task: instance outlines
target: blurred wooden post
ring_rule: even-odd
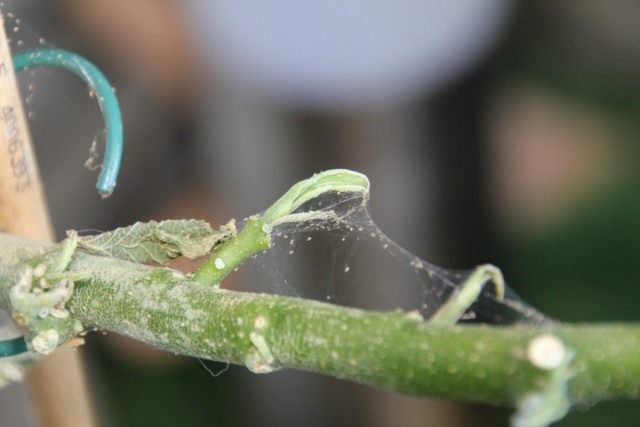
[[[47,242],[53,241],[54,236],[25,117],[11,60],[11,55],[6,36],[3,18],[0,14],[0,230]],[[79,352],[64,345],[40,362],[29,374],[28,379],[30,394],[37,409],[40,425],[48,427],[57,427],[90,426],[95,425]]]

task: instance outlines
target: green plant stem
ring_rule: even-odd
[[[434,326],[404,312],[370,312],[306,300],[279,296],[229,291],[203,285],[170,269],[151,267],[110,258],[89,255],[78,249],[69,270],[89,278],[78,283],[67,307],[72,316],[85,325],[119,333],[175,353],[245,365],[257,372],[266,372],[275,368],[292,368],[315,372],[418,396],[434,396],[510,405],[532,391],[539,391],[553,372],[535,367],[527,355],[527,348],[535,337],[553,334],[576,354],[570,361],[571,376],[568,391],[572,403],[594,403],[602,399],[637,398],[640,391],[640,324],[564,325],[540,327]],[[31,255],[14,249],[31,245],[0,234],[0,307],[9,308],[7,294],[20,267]]]
[[[268,248],[270,244],[269,235],[264,229],[264,223],[259,217],[250,217],[247,220],[243,229],[233,238],[217,247],[207,260],[200,265],[193,275],[193,279],[197,282],[206,285],[217,285],[229,274],[244,262],[247,258],[256,253]]]
[[[261,215],[252,216],[247,220],[244,228],[233,238],[213,250],[209,257],[194,273],[193,277],[195,281],[207,285],[217,285],[229,274],[250,256],[256,253],[266,249],[270,246],[270,233],[275,225],[292,219],[292,214],[306,202],[325,193],[349,193],[360,194],[364,202],[369,196],[369,182],[367,176],[354,171],[343,169],[333,169],[318,173],[293,185],[288,191],[275,202]],[[314,218],[314,212],[307,212],[295,218],[298,222]]]

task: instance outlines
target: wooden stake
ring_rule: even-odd
[[[4,27],[4,20],[0,13],[0,229],[6,232],[48,242],[53,241],[54,236],[33,150],[29,131],[25,117],[12,64],[10,50]],[[55,427],[91,426],[95,425],[79,352],[68,347],[63,346],[37,364],[27,377],[31,396],[37,409],[40,426]]]

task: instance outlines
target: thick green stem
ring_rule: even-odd
[[[172,272],[138,268],[111,261],[97,272],[91,266],[94,260],[85,258],[75,265],[82,271],[91,268],[93,280],[77,289],[69,307],[70,311],[84,323],[133,337],[169,351],[244,365],[258,371],[279,367],[303,369],[421,396],[427,395],[508,404],[545,381],[548,372],[534,367],[527,356],[527,347],[534,337],[554,333],[577,353],[573,365],[576,375],[571,382],[571,400],[575,402],[620,397],[637,397],[640,389],[640,327],[636,325],[562,326],[553,330],[532,328],[501,328],[481,326],[434,327],[402,312],[373,313],[299,299],[218,290],[194,284],[174,276]],[[260,365],[259,352],[250,337],[253,332],[262,335],[274,360],[268,366]],[[126,281],[114,281],[112,275],[117,270],[130,278]]]
[[[333,376],[419,396],[435,396],[501,404],[513,404],[529,394],[540,391],[551,379],[557,361],[549,344],[558,341],[563,348],[570,349],[568,397],[572,403],[593,403],[604,399],[637,398],[640,392],[640,324],[626,324],[529,327],[507,327],[471,326],[435,327],[413,315],[401,312],[369,312],[300,299],[229,291],[199,284],[177,272],[164,268],[155,268],[110,258],[89,255],[78,250],[69,270],[89,278],[77,284],[67,307],[72,316],[84,324],[125,335],[172,352],[245,365],[256,372],[266,372],[278,368],[295,368]],[[28,256],[6,251],[9,239],[0,236],[0,250],[4,255],[0,261],[0,303],[8,308],[6,295],[16,272]],[[534,347],[546,348],[547,352],[532,351]]]

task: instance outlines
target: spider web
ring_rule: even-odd
[[[256,279],[251,279],[249,290],[313,299],[345,306],[371,310],[396,310],[415,311],[426,319],[432,316],[461,286],[473,270],[450,270],[436,266],[414,255],[388,237],[376,224],[370,215],[366,201],[361,194],[328,193],[306,203],[297,212],[324,212],[311,221],[280,224],[272,232],[272,248],[255,257],[255,264],[259,266]],[[466,312],[461,321],[477,321],[495,324],[542,323],[550,321],[520,298],[508,287],[503,300],[497,298],[492,286],[487,285],[476,302]]]

